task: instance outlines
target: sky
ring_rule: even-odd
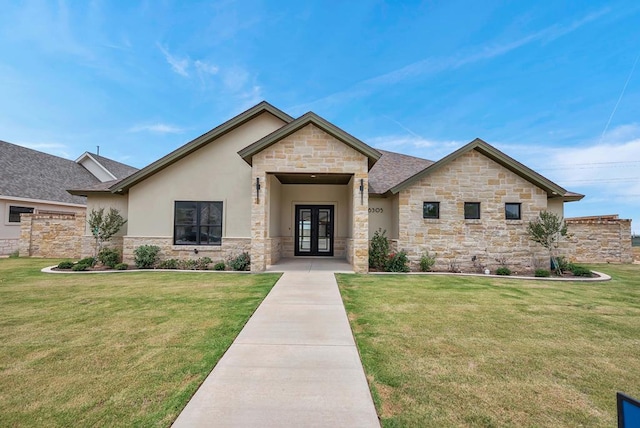
[[[359,1],[117,1],[4,1],[0,18],[0,139],[73,160],[100,145],[101,155],[141,168],[263,100],[297,117],[311,110],[373,147],[436,161],[478,137],[569,190],[587,195],[582,201],[565,204],[565,217],[612,214],[633,219],[632,230],[640,234],[640,2],[630,1]]]

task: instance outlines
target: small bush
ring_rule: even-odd
[[[226,265],[225,262],[221,261],[214,265],[213,269],[217,271],[223,271],[226,269]]]
[[[82,263],[77,263],[72,266],[72,271],[85,271],[90,267],[88,264]]]
[[[559,256],[556,260],[557,260],[558,269],[562,272],[568,272],[572,270],[572,264],[567,258],[563,256]]]
[[[169,259],[162,261],[158,264],[158,268],[163,269],[178,269],[179,261],[176,259]]]
[[[114,268],[117,270],[127,270],[128,268],[128,264],[124,263],[119,263],[114,266]]]
[[[511,275],[511,271],[508,267],[504,266],[502,266],[497,269],[496,270],[496,275],[500,275],[507,276]]]
[[[64,262],[60,262],[57,267],[59,269],[72,269],[74,265],[75,264],[71,261],[62,261]]]
[[[420,268],[422,272],[427,272],[432,271],[436,261],[436,255],[432,256],[430,256],[428,252],[421,257],[420,262]]]
[[[537,277],[549,277],[551,276],[551,272],[549,270],[545,269],[536,269],[534,274],[536,278]]]
[[[137,247],[134,251],[134,262],[136,266],[140,269],[149,269],[155,267],[158,261],[158,254],[160,250],[159,246],[149,245],[144,245]]]
[[[388,263],[389,253],[389,242],[385,235],[386,230],[379,229],[379,230],[375,232],[371,240],[369,251],[369,267],[380,270],[385,270]]]
[[[109,248],[103,248],[99,253],[97,259],[104,265],[110,268],[114,268],[116,264],[117,264],[121,261],[119,252],[117,250]]]
[[[180,260],[178,263],[178,269],[183,270],[195,270],[197,266],[197,261],[192,259],[188,259],[186,260]]]
[[[19,252],[20,251],[16,250],[14,251],[9,254],[9,258],[19,258]]]
[[[572,272],[574,276],[583,277],[592,277],[592,272],[588,269],[581,266],[575,265],[573,265],[571,271]]]
[[[409,272],[408,260],[407,256],[405,252],[402,251],[397,253],[389,255],[388,261],[386,267],[386,271],[391,272]]]
[[[237,271],[244,271],[249,270],[250,264],[250,256],[247,252],[244,252],[235,258],[231,258],[228,262],[229,267],[230,266],[232,270]]]
[[[196,269],[201,270],[207,270],[209,266],[212,262],[211,258],[205,256],[196,260]]]
[[[97,260],[93,257],[87,257],[78,261],[77,264],[83,264],[89,266],[87,267],[92,267],[95,265],[96,261]]]

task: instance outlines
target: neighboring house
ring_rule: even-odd
[[[123,178],[137,171],[136,169],[104,157],[87,152],[74,161],[51,155],[2,141],[0,141],[0,255],[6,255],[18,250],[20,234],[20,215],[24,213],[47,212],[59,214],[84,212],[86,208],[86,198],[69,194],[66,189],[78,187],[89,187],[105,181]]]
[[[527,237],[527,224],[544,209],[563,215],[564,203],[579,200],[584,196],[570,192],[516,161],[478,138],[437,162],[375,149],[311,112],[296,119],[263,101],[121,181],[90,187],[69,187],[71,193],[88,197],[88,208],[116,206],[128,220],[122,242],[124,259],[131,263],[135,247],[145,244],[160,246],[163,259],[208,256],[217,262],[249,251],[252,271],[261,271],[283,257],[322,256],[347,258],[357,272],[368,272],[368,244],[376,230],[384,229],[395,250],[406,250],[414,269],[423,253],[436,254],[439,269],[472,269],[482,265],[494,268],[504,261],[513,267],[531,267],[546,256],[544,250]]]

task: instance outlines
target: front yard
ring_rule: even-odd
[[[279,277],[275,274],[254,275],[202,273],[132,273],[61,275],[41,274],[39,268],[59,261],[36,259],[0,259],[0,421],[5,426],[169,426],[206,376],[223,354]]]
[[[610,427],[616,424],[616,390],[640,398],[640,265],[601,265],[590,268],[612,275],[612,282],[591,283],[507,280],[476,277],[377,275],[338,275],[338,280],[378,411],[384,427],[407,426],[435,427],[450,426],[481,426]]]

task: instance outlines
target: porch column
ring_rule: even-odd
[[[267,240],[268,216],[269,184],[265,173],[256,171],[254,167],[252,178],[252,198],[251,227],[251,272],[263,272],[266,268],[266,257],[265,259]]]
[[[357,273],[368,273],[368,251],[369,247],[368,232],[368,173],[355,173],[351,184],[352,197],[352,238],[351,257],[353,269]]]

